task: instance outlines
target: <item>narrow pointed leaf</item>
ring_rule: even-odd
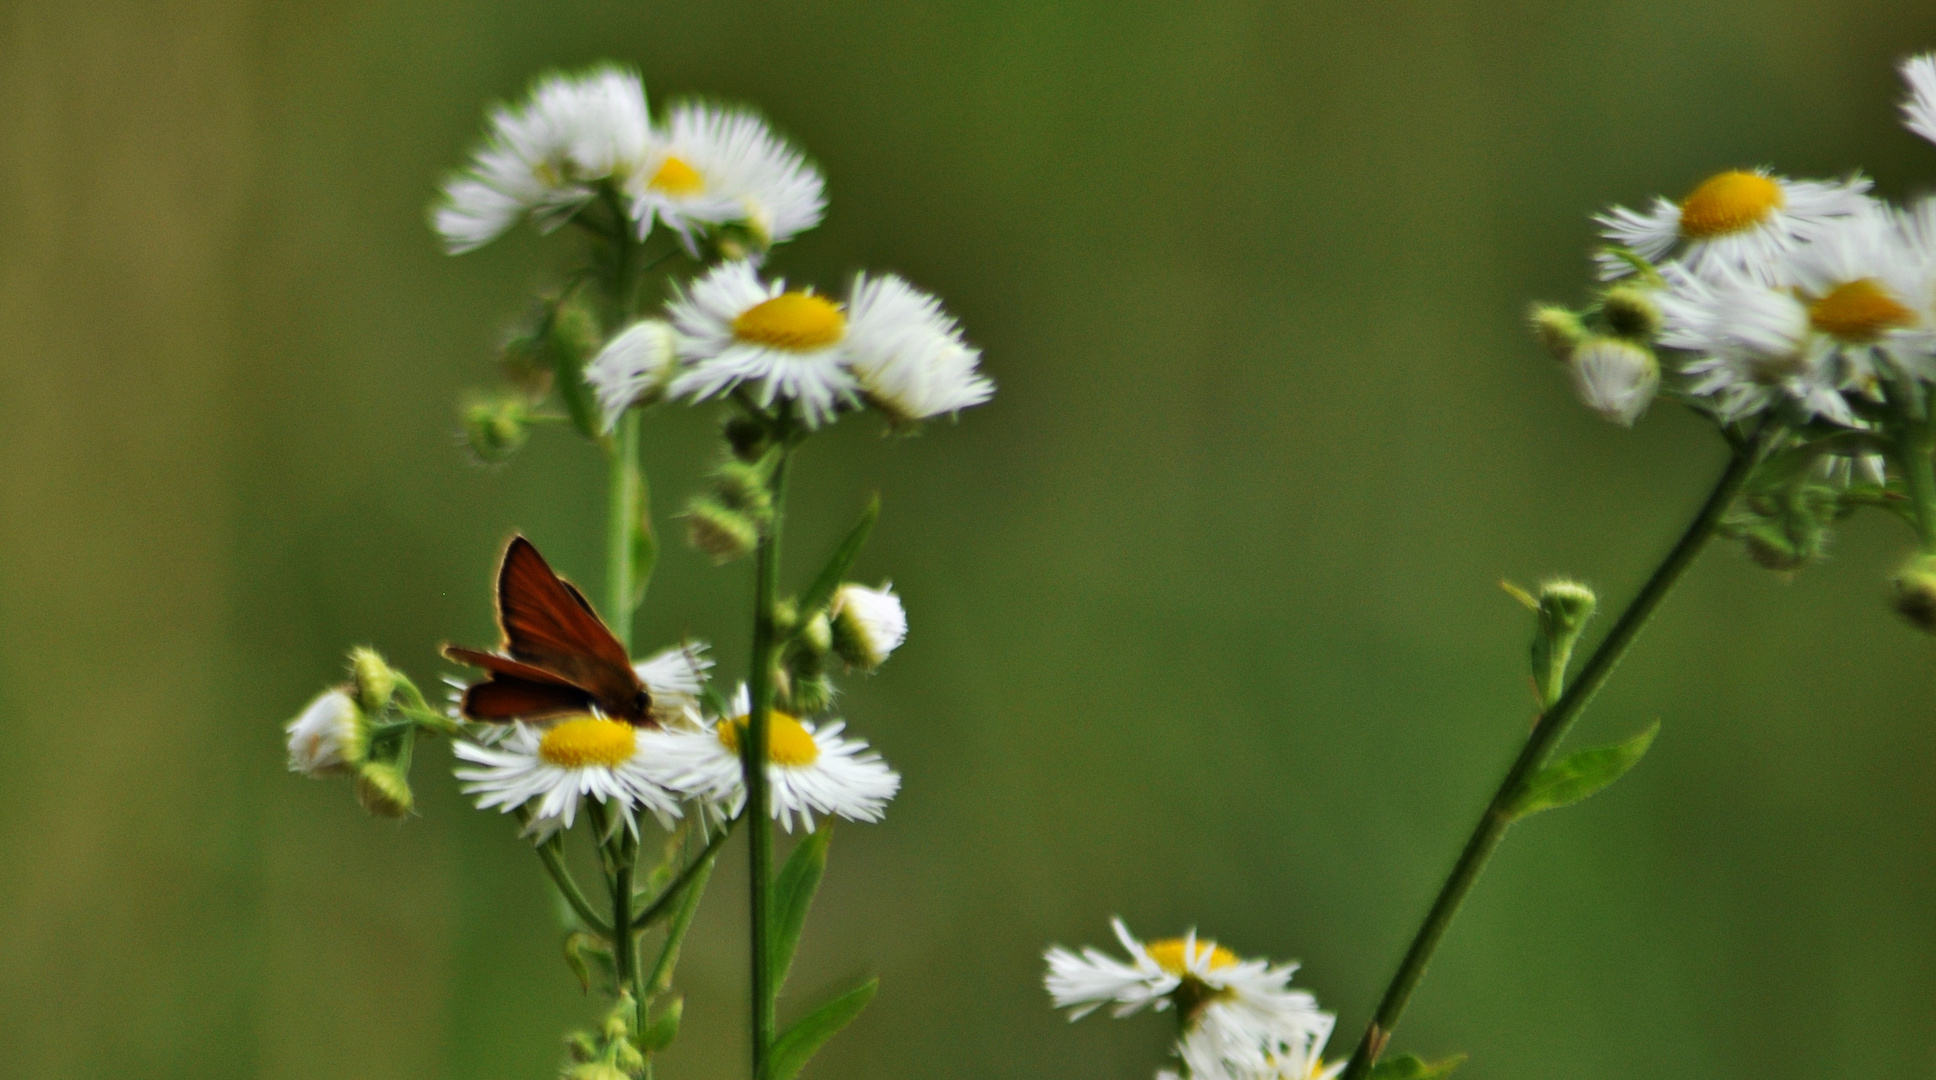
[[[799,601],[798,610],[803,621],[826,607],[864,545],[879,516],[880,501],[877,495],[872,497],[855,524]]]
[[[1547,767],[1526,782],[1511,806],[1510,815],[1515,821],[1543,810],[1565,806],[1579,801],[1609,786],[1633,767],[1647,751],[1659,730],[1657,722],[1637,736],[1620,744],[1580,750]]]
[[[772,984],[776,989],[783,987],[815,892],[823,875],[832,834],[832,822],[829,818],[796,846],[775,880],[772,895],[772,939],[770,957]]]
[[[767,1080],[793,1080],[820,1047],[857,1017],[874,995],[878,987],[878,979],[871,979],[860,986],[831,1000],[792,1025],[778,1037],[771,1050]]]
[[[1459,1054],[1433,1062],[1428,1062],[1414,1054],[1401,1054],[1382,1060],[1371,1071],[1371,1080],[1438,1080],[1448,1075],[1466,1060],[1466,1055]]]

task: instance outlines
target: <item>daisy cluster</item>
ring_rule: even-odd
[[[1119,918],[1111,926],[1126,955],[1121,957],[1090,946],[1078,952],[1055,946],[1047,950],[1045,984],[1056,1007],[1067,1009],[1073,1021],[1105,1007],[1118,1019],[1146,1010],[1176,1012],[1181,1030],[1173,1050],[1180,1068],[1160,1069],[1157,1080],[1329,1080],[1344,1068],[1342,1059],[1326,1065],[1322,1055],[1336,1017],[1320,1009],[1311,993],[1289,988],[1298,964],[1244,958],[1190,930],[1183,937],[1144,942],[1134,937]]]
[[[871,406],[899,428],[988,401],[994,384],[979,371],[980,355],[937,299],[894,274],[858,274],[838,299],[763,272],[767,249],[819,224],[826,210],[825,183],[819,171],[755,112],[706,102],[678,102],[655,120],[637,73],[607,65],[579,75],[552,75],[539,80],[523,103],[497,108],[468,166],[447,181],[431,221],[451,253],[481,248],[524,219],[546,232],[573,222],[616,251],[664,233],[703,270],[676,291],[664,314],[602,331],[581,375],[596,399],[598,420],[608,432],[627,409],[668,399],[698,402],[722,398],[816,429],[848,410]],[[494,459],[506,442],[515,445],[516,408],[499,405],[481,411],[470,426],[487,438],[479,455]]]
[[[1875,197],[1866,177],[1803,181],[1758,168],[1725,171],[1703,181],[1678,202],[1660,197],[1642,211],[1617,206],[1597,217],[1611,246],[1595,256],[1605,287],[1598,304],[1581,314],[1547,306],[1535,310],[1536,331],[1567,365],[1581,401],[1610,420],[1631,426],[1663,385],[1655,347],[1670,351],[1674,393],[1727,425],[1771,414],[1783,423],[1869,430],[1890,408],[1906,408],[1936,381],[1936,196],[1897,207]],[[1903,107],[1910,130],[1936,142],[1936,54],[1914,57],[1901,67],[1911,92]]]

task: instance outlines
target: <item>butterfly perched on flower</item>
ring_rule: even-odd
[[[486,669],[490,676],[465,688],[459,707],[468,719],[490,722],[545,719],[592,712],[637,726],[657,726],[651,714],[652,696],[632,665],[626,649],[577,588],[554,572],[530,541],[520,534],[509,541],[497,577],[497,620],[504,639],[497,653],[446,645],[443,655],[454,661]]]

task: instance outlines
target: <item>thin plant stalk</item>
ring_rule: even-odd
[[[633,553],[637,543],[643,509],[639,504],[643,485],[639,460],[641,418],[638,410],[627,410],[617,422],[612,441],[607,494],[607,604],[613,631],[629,651],[633,637],[635,581]]]
[[[1374,1015],[1342,1075],[1342,1080],[1366,1080],[1450,923],[1512,821],[1511,806],[1524,784],[1544,766],[1551,752],[1609,676],[1659,606],[1711,538],[1721,518],[1744,486],[1774,431],[1766,423],[1756,437],[1736,446],[1732,459],[1692,522],[1624,611],[1580,671],[1579,676],[1542,715],[1479,820],[1382,997]]]
[[[791,449],[782,447],[769,481],[772,515],[757,548],[754,626],[749,675],[750,710],[742,741],[742,766],[747,798],[744,810],[749,836],[749,885],[751,950],[752,1074],[754,1080],[765,1080],[770,1049],[776,1034],[776,987],[772,986],[770,958],[771,938],[772,826],[767,771],[769,721],[776,689],[776,666],[779,632],[776,624],[778,577],[786,479]]]

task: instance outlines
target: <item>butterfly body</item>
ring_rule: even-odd
[[[489,677],[466,688],[459,709],[469,719],[491,722],[546,719],[591,711],[638,726],[651,726],[651,696],[633,668],[626,648],[603,622],[581,592],[554,572],[527,538],[515,536],[507,546],[497,578],[497,615],[504,642],[497,653],[449,645],[443,651],[449,659],[488,670]]]

